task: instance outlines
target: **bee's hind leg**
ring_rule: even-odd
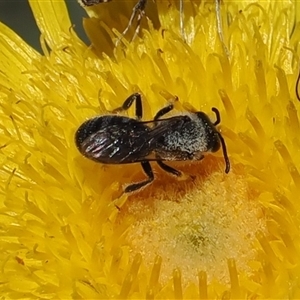
[[[124,191],[126,193],[128,193],[136,191],[145,186],[151,183],[154,179],[154,175],[150,164],[148,161],[143,161],[145,162],[141,162],[141,163],[143,170],[148,177],[148,179],[144,181],[136,183],[131,184],[126,187]]]
[[[186,174],[181,171],[179,171],[171,167],[164,163],[160,160],[157,160],[157,164],[165,171],[171,174],[176,176],[179,180],[185,180],[190,178],[194,180],[195,178],[195,176]]]

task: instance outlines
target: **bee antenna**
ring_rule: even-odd
[[[223,154],[226,166],[225,171],[226,174],[229,173],[230,169],[230,164],[229,157],[228,157],[226,145],[224,140],[222,136],[219,132],[217,132],[221,142]]]
[[[230,170],[230,162],[228,157],[226,145],[224,140],[221,134],[217,131],[219,137],[221,142],[223,154],[226,166],[225,171],[225,173],[228,173]],[[217,108],[213,107],[212,110],[216,115],[216,121],[212,124],[215,126],[219,124],[221,120],[219,110]],[[299,76],[300,78],[300,75]]]
[[[221,120],[219,110],[217,108],[213,107],[212,110],[216,115],[216,121],[212,124],[215,126],[219,124]]]

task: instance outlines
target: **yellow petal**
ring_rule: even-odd
[[[295,95],[295,82],[298,72],[299,28],[294,28],[289,16],[294,16],[294,2],[278,1],[263,1],[256,3],[226,1],[222,9],[224,24],[224,40],[230,52],[229,58],[225,53],[216,30],[214,2],[203,2],[187,12],[186,25],[187,43],[180,34],[178,9],[166,2],[158,5],[161,21],[164,27],[157,31],[151,28],[141,33],[142,38],[113,49],[110,56],[97,57],[69,31],[57,26],[58,34],[67,37],[60,46],[53,42],[51,51],[28,66],[31,83],[21,87],[15,82],[1,94],[0,117],[0,242],[2,267],[0,271],[0,293],[8,298],[123,298],[148,299],[251,298],[297,298],[299,294],[299,196],[300,192],[299,117]],[[202,161],[183,165],[171,162],[172,166],[197,176],[195,180],[177,181],[154,165],[155,179],[152,185],[135,194],[119,196],[123,186],[145,178],[139,165],[101,165],[83,158],[74,146],[74,134],[79,125],[86,119],[120,106],[128,95],[137,91],[143,94],[144,119],[152,120],[154,114],[177,95],[179,99],[178,109],[202,110],[210,115],[211,107],[219,107],[222,120],[220,128],[227,144],[232,167],[230,174],[224,174],[224,163],[221,151],[207,157]],[[100,47],[103,36],[94,33],[92,42]],[[112,24],[106,24],[107,31],[112,31]]]
[[[70,29],[72,25],[69,18],[67,8],[64,0],[29,0],[30,5],[36,21],[38,26],[48,45],[52,49],[56,47],[61,47],[64,43]]]
[[[0,85],[7,88],[19,87],[20,83],[29,79],[24,74],[24,72],[36,70],[32,63],[39,58],[39,54],[32,48],[28,45],[10,29],[4,25],[5,24],[0,23],[0,71]]]

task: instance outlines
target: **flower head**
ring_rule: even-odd
[[[214,3],[208,1],[185,5],[184,16],[185,41],[181,35],[178,11],[173,2],[157,2],[157,11],[150,11],[155,17],[143,20],[149,26],[130,44],[122,37],[122,44],[115,48],[112,39],[116,33],[113,20],[87,19],[84,23],[92,44],[89,48],[77,36],[71,24],[63,1],[29,1],[39,27],[44,55],[40,55],[1,23],[0,34],[0,175],[1,283],[1,294],[8,298],[165,298],[299,298],[299,191],[300,187],[299,162],[299,118],[295,93],[295,83],[298,71],[299,33],[297,4],[292,1],[226,2],[220,6],[224,32],[218,33]],[[180,99],[175,108],[179,110],[193,109],[204,111],[213,119],[211,107],[217,107],[221,113],[220,129],[226,141],[232,169],[228,175],[224,173],[224,162],[221,151],[207,156],[201,162],[173,163],[174,167],[196,176],[195,180],[180,181],[165,174],[153,164],[156,180],[146,189],[131,195],[119,195],[124,185],[144,179],[139,164],[121,165],[101,165],[83,158],[74,145],[74,133],[84,120],[119,107],[126,98],[136,91],[143,95],[144,119],[149,120],[176,95]],[[117,28],[126,26],[127,22],[120,18]],[[99,7],[91,9],[96,17]],[[219,34],[224,36],[224,46]]]

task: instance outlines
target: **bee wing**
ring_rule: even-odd
[[[153,152],[155,145],[156,140],[161,136],[165,134],[169,134],[182,126],[182,124],[188,120],[190,120],[188,116],[177,116],[166,119],[161,119],[154,121],[148,121],[138,123],[144,125],[151,128],[150,131],[139,134],[139,139],[134,141],[137,141],[125,150],[123,143],[122,148],[122,159],[120,159],[119,163],[137,162],[146,161],[157,161],[158,159]]]
[[[80,145],[79,150],[85,156],[97,162],[112,164],[119,164],[130,163],[149,160],[157,160],[153,154],[156,141],[159,137],[165,134],[171,134],[174,130],[178,130],[188,117],[186,116],[176,116],[168,119],[160,119],[155,121],[141,122],[131,119],[122,119],[118,118],[118,122],[110,120],[107,121],[107,125],[100,126],[100,129],[93,133],[88,135]]]
[[[142,160],[150,154],[152,150],[150,147],[151,145],[149,142],[150,138],[149,137],[150,128],[147,127],[140,122],[135,122],[135,120],[131,126],[110,126],[104,127],[96,132],[88,136],[81,145],[81,150],[82,154],[91,159],[99,162],[111,164],[116,164],[131,163]]]
[[[103,155],[103,151],[106,151],[112,148],[113,148],[114,141],[110,137],[108,133],[104,130],[98,130],[98,131],[94,133],[89,135],[84,141],[81,146],[82,152],[84,155],[92,159],[96,160]]]
[[[153,123],[153,127],[150,132],[149,137],[152,141],[163,135],[174,131],[180,129],[182,125],[186,122],[190,120],[190,119],[187,115],[183,115],[181,116],[176,116],[169,118],[165,119],[161,119],[154,121],[148,122],[149,125],[151,125],[149,123]]]

